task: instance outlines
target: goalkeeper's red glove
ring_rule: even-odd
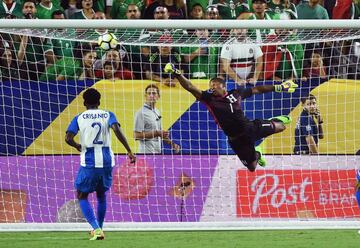
[[[175,74],[180,75],[181,73],[181,71],[175,67],[175,65],[171,63],[167,63],[164,69],[164,72],[167,73]]]
[[[295,92],[295,91],[298,86],[299,85],[295,84],[292,80],[288,80],[279,85],[278,85],[273,86],[275,87],[275,92],[284,92],[291,93]]]

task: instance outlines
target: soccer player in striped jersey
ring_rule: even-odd
[[[290,116],[282,116],[274,117],[268,120],[250,120],[245,116],[241,106],[241,101],[246,98],[250,97],[255,94],[262,94],[273,91],[278,92],[282,92],[293,93],[298,85],[289,80],[279,85],[268,85],[258,86],[251,88],[241,88],[227,91],[226,86],[226,82],[220,78],[214,78],[209,81],[209,85],[210,89],[206,91],[202,91],[195,86],[185,77],[181,73],[173,64],[169,63],[165,66],[164,71],[168,73],[173,73],[183,88],[188,91],[197,99],[205,104],[213,116],[215,120],[227,136],[230,145],[241,161],[251,172],[255,171],[258,163],[261,166],[265,166],[266,162],[262,155],[261,150],[259,146],[255,148],[255,142],[270,135],[281,132],[285,130],[285,124],[289,124],[291,120]]]
[[[112,182],[112,169],[115,164],[114,155],[111,149],[111,140],[110,129],[112,129],[118,139],[126,149],[131,163],[135,162],[135,158],[115,116],[112,112],[99,109],[101,95],[95,88],[90,88],[84,92],[83,97],[86,110],[75,117],[71,122],[67,130],[65,139],[66,143],[75,148],[81,153],[81,159],[80,166],[75,183],[75,187],[77,190],[77,195],[83,215],[92,227],[94,229],[93,234],[90,240],[95,240],[104,239],[104,235],[102,229],[107,207],[106,196],[106,191],[110,189]],[[88,200],[88,194],[96,191],[97,197],[97,219]],[[80,144],[73,139],[80,130]]]

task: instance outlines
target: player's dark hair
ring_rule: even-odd
[[[93,88],[89,88],[83,93],[84,105],[87,106],[96,106],[100,105],[100,101],[101,95],[97,90]]]
[[[52,11],[51,18],[52,19],[54,19],[54,16],[57,15],[65,15],[63,11],[59,9],[55,10],[53,13]]]
[[[308,100],[317,100],[315,96],[311,94],[307,95],[309,96],[303,97],[301,99],[302,104],[306,104],[304,103]]]
[[[112,68],[116,70],[117,69],[118,69],[115,62],[113,61],[106,60],[103,65],[103,68],[106,68],[104,67],[109,65],[113,67]]]
[[[149,84],[145,89],[145,93],[147,93],[147,90],[150,88],[156,89],[158,95],[160,96],[160,91],[158,87],[159,86],[157,86],[154,84]]]
[[[75,47],[73,52],[76,59],[82,60],[82,59],[86,54],[91,52],[96,51],[94,46],[92,44],[84,42],[78,43],[77,43]]]
[[[36,7],[37,3],[36,0],[27,0],[23,1],[22,7],[24,7],[25,3],[30,2],[34,4]]]
[[[84,0],[77,0],[76,3],[76,8],[79,9],[83,9],[82,5],[82,1]],[[97,1],[98,0],[92,0],[93,2],[93,9],[95,5],[95,4]]]
[[[215,78],[211,78],[209,82],[209,84],[214,81],[218,82],[224,85],[225,86],[226,86],[226,82],[221,78],[219,77],[213,77]]]

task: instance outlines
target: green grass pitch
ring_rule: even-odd
[[[182,231],[160,232],[106,232],[106,239],[97,241],[89,241],[87,232],[0,232],[0,247],[3,248],[9,247],[14,248],[51,248],[56,247],[67,248],[76,247],[97,248],[101,247],[122,248],[191,248],[243,248],[248,247],[255,248],[259,247],[268,248],[306,248],[310,247],[319,248],[345,248],[360,247],[360,236],[356,230],[284,230],[280,231]]]

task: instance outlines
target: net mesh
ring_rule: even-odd
[[[133,150],[137,152],[138,162],[134,165],[127,163],[124,147],[113,137],[112,146],[116,156],[117,165],[114,169],[113,186],[108,195],[109,204],[106,222],[165,222],[265,220],[282,219],[354,219],[360,216],[353,192],[355,170],[360,165],[355,155],[360,147],[360,134],[357,125],[360,121],[360,106],[358,81],[359,30],[338,29],[288,30],[257,30],[235,31],[224,28],[220,30],[133,30],[123,29],[109,30],[59,29],[54,30],[2,29],[0,35],[2,42],[0,48],[1,108],[0,131],[0,222],[8,223],[13,222],[84,222],[73,185],[80,162],[79,155],[63,141],[66,130],[73,117],[84,110],[81,91],[93,86],[102,93],[101,108],[114,111]],[[242,102],[244,113],[250,119],[266,119],[281,115],[290,115],[293,121],[284,132],[259,141],[267,160],[267,167],[258,169],[254,173],[247,171],[228,144],[227,138],[206,108],[180,86],[173,77],[162,71],[167,61],[177,64],[198,88],[206,91],[210,77],[226,78],[228,90],[239,88],[238,83],[246,83],[246,87],[257,85],[273,85],[292,78],[300,87],[294,94],[269,93],[255,96]],[[157,130],[168,130],[171,141],[181,147],[179,154],[173,146],[159,140],[161,148],[159,154],[139,154],[139,141],[134,138],[136,112],[142,109],[146,100],[145,89],[150,83],[159,86],[160,94],[153,116],[159,124]],[[308,125],[304,125],[299,118],[303,111],[301,99],[312,93],[316,98],[325,137],[321,140]],[[301,126],[317,139],[318,154],[310,156],[302,149],[293,150],[300,135],[294,131]],[[114,33],[120,42],[117,50],[105,51],[96,46],[99,35],[107,31]],[[318,113],[313,115],[316,126],[320,121]],[[96,199],[92,195],[91,202],[95,205]],[[226,53],[227,47],[232,53]]]

